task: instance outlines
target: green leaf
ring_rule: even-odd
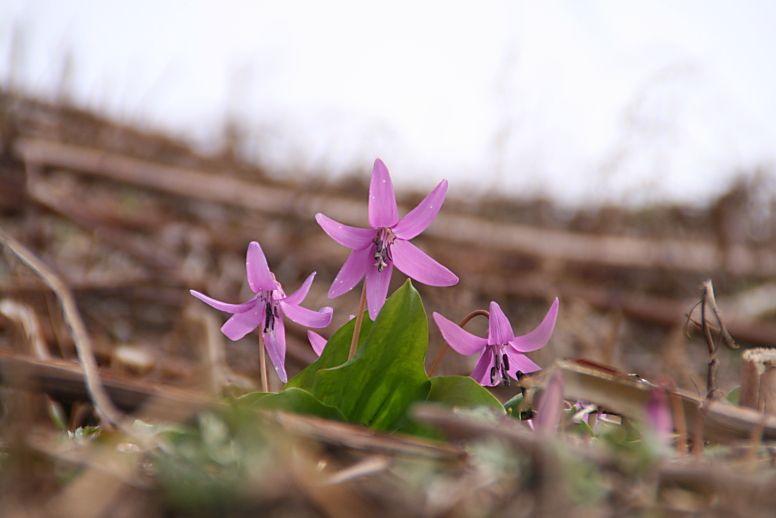
[[[322,403],[307,391],[295,387],[278,393],[252,393],[239,398],[237,402],[251,408],[270,410],[281,410],[293,413],[312,415],[332,420],[345,421],[343,414],[336,408]]]
[[[727,394],[726,399],[731,403],[735,405],[739,405],[740,394],[740,390],[741,388],[742,387],[738,386],[734,388]]]
[[[386,302],[354,357],[346,363],[338,367],[318,370],[315,376],[313,395],[326,404],[340,409],[348,422],[369,426],[379,430],[394,430],[401,425],[407,410],[413,402],[426,400],[431,384],[425,372],[424,360],[428,344],[428,327],[426,314],[419,295],[408,280],[403,287],[396,291]]]
[[[428,399],[429,402],[437,402],[454,407],[463,407],[486,406],[492,408],[502,414],[506,413],[504,406],[486,389],[483,387],[472,378],[467,376],[448,376],[444,377],[434,377],[430,379],[432,384]]]
[[[347,361],[355,325],[355,319],[351,319],[330,337],[320,357],[296,376],[287,382],[283,390],[298,388],[312,392],[315,380],[315,376],[319,370],[337,367],[342,365]],[[373,323],[368,316],[368,312],[365,311],[359,340],[360,348],[368,335]]]

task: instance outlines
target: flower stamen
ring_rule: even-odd
[[[378,262],[374,263],[380,273],[389,265],[388,261],[392,261],[392,257],[390,248],[395,238],[395,236],[389,228],[383,227],[378,232],[374,239],[375,246],[374,259]]]

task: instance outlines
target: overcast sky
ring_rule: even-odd
[[[4,0],[0,4],[0,82],[49,100],[63,94],[76,104],[120,121],[167,132],[211,152],[223,144],[223,130],[228,120],[242,128],[242,153],[282,173],[324,174],[333,177],[359,169],[367,174],[375,157],[385,160],[398,187],[429,188],[445,177],[451,182],[451,194],[494,191],[520,196],[545,195],[570,206],[606,202],[705,201],[727,188],[734,173],[761,170],[772,177],[776,164],[776,2],[754,1],[547,2],[351,1],[136,1],[131,2]]]

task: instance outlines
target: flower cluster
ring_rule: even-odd
[[[431,224],[444,202],[449,184],[444,180],[416,207],[400,219],[390,174],[382,160],[376,159],[369,188],[368,213],[369,229],[344,225],[320,213],[314,217],[322,229],[338,243],[352,250],[329,290],[329,298],[335,298],[351,290],[363,279],[369,317],[375,320],[386,300],[394,266],[412,279],[431,286],[450,286],[458,283],[458,277],[409,241],[420,234]],[[251,242],[247,250],[246,268],[248,284],[254,296],[242,305],[220,302],[192,289],[191,294],[214,308],[232,314],[220,330],[229,338],[236,341],[258,328],[270,358],[281,381],[288,382],[284,363],[286,349],[284,317],[304,326],[314,328],[327,327],[331,321],[333,310],[329,306],[316,311],[300,307],[311,286],[316,273],[310,274],[298,290],[288,297],[269,268],[265,255],[257,242]],[[482,385],[509,384],[509,379],[518,377],[518,372],[531,373],[541,368],[523,354],[540,348],[551,338],[557,316],[558,304],[557,298],[541,324],[529,334],[515,338],[510,322],[496,302],[490,304],[489,331],[486,339],[471,334],[438,313],[434,313],[433,317],[444,338],[453,349],[464,355],[481,354],[471,376]],[[316,333],[308,332],[312,346],[319,357],[327,341]]]

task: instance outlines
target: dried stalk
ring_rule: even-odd
[[[89,393],[96,410],[107,422],[126,432],[128,428],[125,424],[125,417],[113,404],[100,382],[91,340],[79,312],[73,296],[64,282],[26,247],[2,229],[0,229],[0,241],[11,250],[26,264],[41,277],[57,296],[60,300],[65,318],[71,330],[79,359],[83,368],[84,376]]]
[[[441,213],[424,235],[462,244],[517,252],[528,255],[607,266],[704,272],[729,269],[737,274],[776,275],[776,254],[771,250],[755,250],[739,245],[731,246],[730,255],[734,260],[727,263],[718,255],[716,242],[588,235],[558,230],[495,222],[483,218],[445,213]],[[310,193],[301,193],[289,188],[271,187],[207,172],[162,165],[149,161],[96,149],[37,139],[17,139],[14,148],[15,154],[26,162],[69,168],[182,196],[218,202],[271,214],[311,217],[317,212],[323,212],[343,223],[361,225],[367,204],[343,198]]]

